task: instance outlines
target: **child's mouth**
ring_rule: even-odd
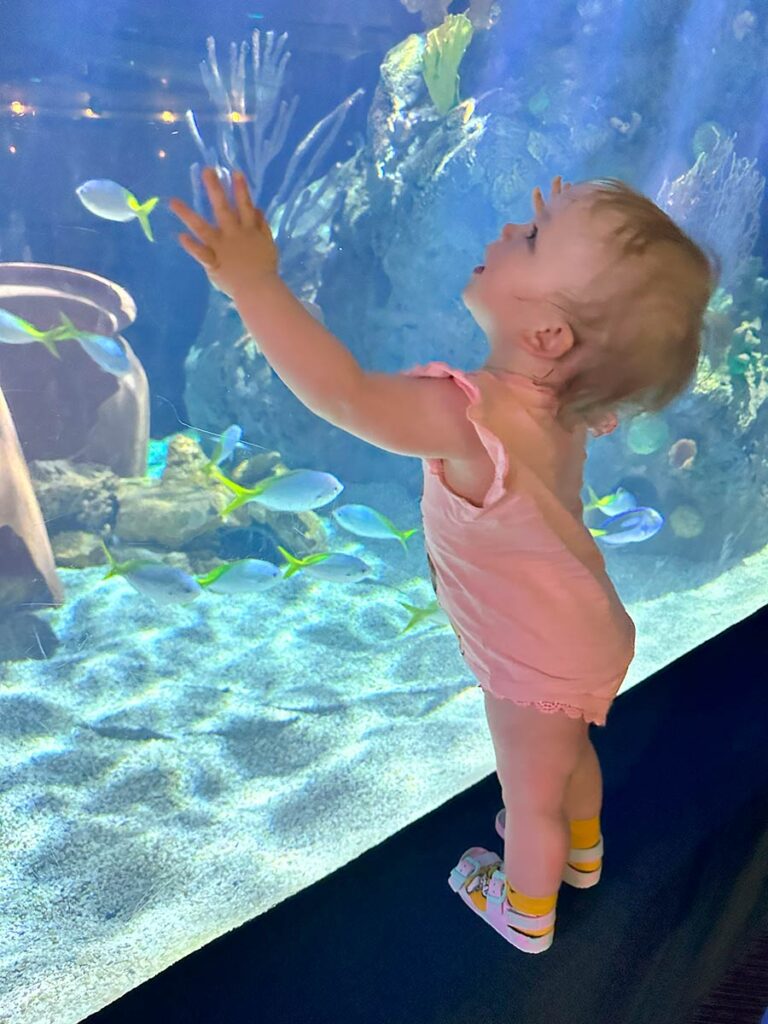
[[[484,272],[485,266],[483,265],[479,265],[474,268],[473,273],[476,274],[480,274]]]

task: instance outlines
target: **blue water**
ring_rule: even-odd
[[[659,414],[639,417],[589,445],[585,481],[616,517],[652,508],[639,534],[602,547],[609,571],[638,628],[638,653],[624,690],[766,602],[766,319],[768,315],[765,210],[768,18],[736,2],[500,2],[474,28],[449,110],[438,112],[423,79],[424,30],[441,19],[440,2],[424,3],[424,19],[396,0],[267,0],[246,4],[49,1],[0,8],[0,309],[44,332],[68,320],[103,340],[60,339],[58,360],[42,343],[0,344],[0,821],[5,852],[0,889],[0,1018],[10,1022],[77,1021],[187,953],[335,869],[494,769],[479,696],[444,617],[432,613],[405,633],[412,607],[433,602],[421,532],[401,544],[396,533],[419,527],[420,463],[367,445],[310,414],[273,374],[233,307],[177,243],[179,224],[166,205],[173,195],[208,212],[197,183],[202,162],[244,171],[279,243],[282,278],[367,369],[391,372],[434,359],[473,369],[486,359],[486,341],[459,298],[472,269],[505,223],[530,219],[530,189],[553,178],[619,177],[654,199],[721,263],[722,277],[707,314],[699,368],[690,389]],[[245,487],[289,469],[328,473],[344,488],[332,503],[277,512],[253,501],[223,520],[219,513],[234,494],[213,475],[219,437],[235,424],[243,435],[216,470]],[[250,558],[284,567],[280,546],[299,558],[338,551],[366,567],[358,578],[328,581],[303,570],[267,588],[221,595],[194,583],[216,567]],[[156,205],[147,215],[153,242],[135,218],[111,221],[87,208],[75,191],[86,182],[107,180]],[[374,539],[346,530],[331,513],[345,504],[364,504],[395,524]],[[168,577],[152,594],[126,562],[161,562]],[[110,338],[131,361],[124,376],[104,369]],[[229,43],[243,48],[243,76],[231,78]],[[593,508],[586,525],[604,528],[612,516]],[[123,569],[108,578],[104,542]]]

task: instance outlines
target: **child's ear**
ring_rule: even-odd
[[[534,329],[528,329],[523,332],[521,342],[523,346],[531,355],[547,358],[558,358],[564,355],[574,347],[575,339],[570,325],[564,320],[556,319]]]

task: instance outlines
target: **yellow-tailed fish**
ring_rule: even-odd
[[[76,189],[76,193],[81,202],[88,210],[101,218],[119,222],[126,222],[134,219],[138,220],[147,238],[153,243],[154,239],[149,221],[149,216],[159,201],[159,197],[153,197],[142,203],[127,189],[115,182],[107,179],[93,179],[85,182]]]
[[[297,558],[285,549],[279,545],[278,549],[288,562],[289,567],[285,574],[285,579],[301,570],[313,577],[332,582],[350,583],[359,581],[369,576],[372,572],[371,567],[358,557],[338,552],[327,552],[310,555],[303,558]]]
[[[78,342],[83,350],[102,370],[116,376],[122,376],[131,370],[131,364],[124,348],[115,338],[78,329],[66,315],[61,312],[60,317],[62,324],[61,332],[59,336],[62,339],[72,338]]]
[[[587,512],[594,509],[599,509],[605,516],[615,516],[638,507],[636,497],[622,487],[617,487],[615,491],[599,498],[594,490],[589,485],[587,488],[591,502],[583,506],[583,511]]]
[[[268,561],[246,558],[218,566],[205,575],[196,578],[199,585],[216,593],[227,594],[243,594],[269,589],[283,578],[278,566]]]
[[[410,618],[408,623],[401,631],[402,634],[411,629],[421,622],[432,617],[442,618],[444,624],[449,625],[447,617],[436,599],[431,602],[431,603],[424,607],[414,605],[401,601],[397,602],[410,613]]]
[[[297,572],[323,561],[330,556],[330,552],[316,553],[302,558],[298,558],[278,544],[278,549],[285,559],[288,564],[288,568],[284,574],[284,578],[289,578]]]
[[[302,512],[319,508],[331,502],[343,489],[343,484],[331,474],[319,471],[300,469],[268,477],[250,488],[243,487],[225,476],[213,466],[209,472],[234,494],[235,498],[219,515],[224,518],[243,505],[254,501],[274,511]]]
[[[339,507],[332,512],[334,519],[345,529],[358,536],[376,539],[397,539],[407,551],[406,540],[419,531],[419,527],[403,530],[398,529],[386,516],[370,507],[362,504],[348,504]]]
[[[102,546],[106,554],[110,567],[104,578],[105,580],[117,575],[123,577],[135,590],[160,604],[188,604],[202,593],[202,588],[196,580],[182,570],[151,559],[131,559],[124,562],[117,562],[102,540]]]
[[[62,339],[62,328],[58,327],[44,331],[40,330],[29,322],[7,310],[0,309],[0,343],[11,344],[26,344],[37,342],[42,343],[50,353],[57,358],[61,358],[55,346],[55,342]]]

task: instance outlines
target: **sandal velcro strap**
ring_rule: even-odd
[[[500,860],[496,854],[478,847],[470,848],[477,851],[477,855],[472,854],[468,849],[458,863],[451,871],[448,882],[451,889],[456,892],[464,886],[483,867]]]
[[[604,848],[602,836],[596,845],[588,849],[570,849],[568,856],[568,863],[573,864],[581,864],[593,862],[603,857]]]
[[[504,873],[498,870],[493,873],[489,882],[486,896],[487,904],[495,904],[499,905],[503,904],[506,898],[506,881]]]
[[[479,870],[480,866],[476,858],[469,856],[464,856],[452,870],[449,877],[449,885],[454,892],[462,888],[466,881]]]
[[[526,915],[517,911],[512,907],[508,905],[505,908],[505,919],[507,924],[522,930],[531,929],[537,930],[547,928],[554,926],[556,919],[556,908],[544,915]]]

